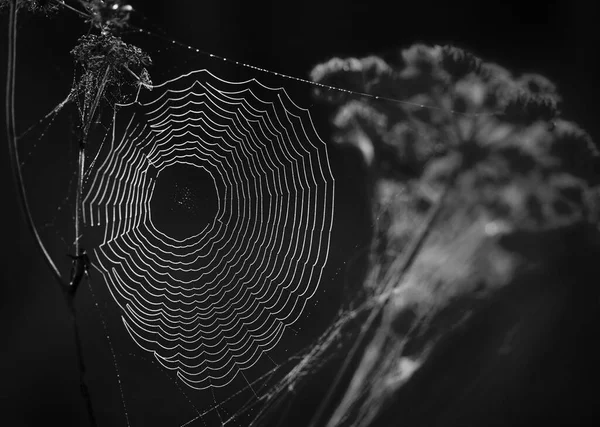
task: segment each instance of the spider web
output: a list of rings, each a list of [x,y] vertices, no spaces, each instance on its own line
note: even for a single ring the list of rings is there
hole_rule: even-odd
[[[90,282],[78,292],[78,319],[83,337],[89,384],[99,425],[250,425],[279,405],[268,405],[284,395],[326,358],[307,359],[313,339],[327,329],[332,289],[323,288],[324,277],[330,282],[340,267],[327,265],[334,223],[335,183],[328,150],[309,111],[299,106],[281,78],[259,79],[260,73],[207,61],[206,55],[186,56],[182,66],[153,71],[153,76],[176,75],[151,89],[139,87],[131,101],[101,112],[87,145],[83,192],[84,244],[93,263]],[[19,136],[21,156],[33,209],[45,241],[63,274],[68,277],[75,238],[73,228],[75,207],[77,106],[66,98]],[[153,45],[152,58],[182,53],[167,40],[167,47]],[[44,194],[50,181],[55,189],[51,202]],[[178,70],[201,66],[178,76]]]
[[[261,357],[270,360],[269,353],[301,315],[308,301],[316,292],[327,257],[333,218],[334,183],[324,144],[315,132],[308,112],[295,105],[284,90],[266,87],[255,80],[228,83],[204,69],[187,74],[143,92],[133,104],[116,106],[112,141],[96,160],[84,201],[84,222],[104,229],[103,241],[93,252],[113,298],[123,311],[123,323],[131,337],[141,348],[152,353],[162,366],[177,373],[177,377],[190,387],[198,389],[227,386],[239,375],[245,378]],[[154,198],[162,176],[181,165],[202,169],[210,175],[218,201],[215,217],[196,233],[193,216],[184,226],[191,232],[189,236],[178,238],[163,230],[153,217]],[[116,130],[122,121],[128,123],[123,134]],[[192,171],[185,169],[178,173],[190,175]]]
[[[84,240],[95,268],[86,294],[77,296],[90,373],[90,385],[100,425],[265,425],[276,415],[289,425],[285,415],[299,388],[314,373],[343,360],[342,343],[352,342],[362,318],[377,301],[338,311],[344,290],[338,284],[348,259],[366,251],[335,235],[339,181],[334,181],[335,167],[330,164],[331,151],[319,136],[317,119],[295,101],[293,80],[260,68],[228,64],[219,57],[202,55],[194,47],[180,46],[181,65],[161,73],[172,76],[150,90],[140,87],[131,103],[119,104],[99,118],[88,147],[84,185]],[[46,226],[46,241],[61,239],[54,251],[58,259],[71,252],[76,158],[72,149],[59,176],[53,178],[64,194]],[[47,141],[64,144],[65,129],[72,128],[68,105],[61,103],[29,131],[26,161],[39,177]],[[157,53],[169,54],[178,44],[165,39],[167,46],[150,50],[155,62],[166,64]],[[336,371],[311,380],[322,396]],[[347,302],[357,301],[356,290],[348,284]],[[63,257],[62,270],[68,273],[69,263]],[[179,68],[196,70],[179,74]],[[46,165],[54,175],[56,165]]]

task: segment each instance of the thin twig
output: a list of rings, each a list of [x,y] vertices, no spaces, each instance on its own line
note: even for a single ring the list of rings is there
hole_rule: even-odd
[[[75,334],[75,340],[78,358],[78,362],[80,374],[80,383],[81,393],[86,403],[90,425],[94,427],[97,425],[94,414],[92,402],[86,380],[86,370],[85,366],[74,301],[76,291],[79,286],[81,280],[87,275],[81,274],[88,266],[84,265],[87,261],[87,257],[81,245],[82,231],[81,231],[83,207],[82,206],[83,180],[85,168],[85,151],[91,126],[94,120],[96,111],[104,91],[110,75],[110,65],[107,65],[106,69],[92,105],[87,116],[83,110],[82,121],[83,132],[79,142],[78,153],[77,186],[76,195],[75,218],[75,261],[73,267],[73,276],[74,280],[70,283],[70,291],[67,295],[68,302]]]
[[[83,182],[85,167],[85,149],[87,144],[89,132],[94,119],[97,108],[99,104],[109,78],[111,67],[107,64],[102,80],[88,114],[86,115],[84,109],[82,117],[82,124],[83,130],[78,149],[78,159],[77,182],[75,214],[75,256],[79,262],[84,254],[81,244],[82,234],[81,228],[82,220],[82,202]],[[77,287],[80,283],[71,283],[71,287]],[[79,276],[80,281],[84,276]]]
[[[89,19],[90,17],[91,16],[71,6],[64,1],[62,0],[54,0],[55,3],[57,3],[70,10],[82,17],[85,18]]]
[[[51,257],[47,251],[42,241],[34,222],[27,198],[22,174],[21,170],[17,145],[15,111],[16,44],[17,30],[17,0],[10,0],[8,38],[8,50],[6,96],[6,113],[7,135],[12,172],[15,180],[15,184],[20,202],[21,208],[25,217],[27,226],[34,238],[37,249],[41,254],[52,273],[62,292],[63,292],[67,285]]]
[[[87,117],[83,118],[84,122],[84,130],[83,134],[84,142],[84,146],[87,141],[88,134],[94,119],[97,108],[103,95],[110,76],[111,66],[107,64],[100,86],[99,86],[93,103],[90,108],[90,110]]]
[[[17,25],[17,0],[10,0],[8,39],[7,85],[6,96],[6,111],[7,133],[11,166],[20,203],[30,232],[34,237],[37,247],[50,269],[69,308],[74,329],[77,361],[79,369],[81,393],[86,403],[91,427],[96,427],[97,425],[93,411],[90,397],[85,378],[85,368],[82,345],[76,320],[74,302],[74,293],[69,293],[69,285],[64,280],[45,247],[36,228],[27,199],[18,153],[16,131],[15,108],[16,47]]]

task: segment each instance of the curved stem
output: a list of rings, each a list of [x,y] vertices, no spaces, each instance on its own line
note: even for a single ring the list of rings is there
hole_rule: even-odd
[[[7,135],[11,165],[17,191],[23,213],[26,219],[27,226],[35,241],[36,247],[43,257],[60,287],[62,293],[67,285],[46,249],[40,237],[34,222],[29,206],[26,195],[24,183],[21,171],[17,145],[15,111],[15,90],[16,68],[16,47],[17,25],[17,0],[10,0],[8,38],[8,50],[6,96],[6,113]]]
[[[69,308],[75,336],[76,354],[80,377],[80,387],[82,396],[86,403],[89,421],[91,427],[97,426],[85,377],[85,368],[82,345],[77,324],[74,303],[74,295],[68,292],[69,286],[64,280],[45,247],[35,225],[27,199],[18,153],[16,130],[15,109],[16,61],[17,12],[18,12],[17,0],[9,0],[10,7],[9,12],[8,43],[7,77],[6,90],[6,114],[7,136],[11,166],[20,203],[29,231],[33,235],[37,247],[50,269]]]

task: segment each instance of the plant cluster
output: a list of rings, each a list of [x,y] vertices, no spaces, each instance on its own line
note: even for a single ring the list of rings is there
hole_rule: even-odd
[[[123,93],[122,89],[124,85],[144,86],[150,88],[152,84],[147,69],[151,64],[150,56],[137,47],[123,42],[120,37],[109,34],[92,34],[81,36],[78,44],[71,52],[76,62],[81,68],[82,72],[74,90],[77,96],[81,118],[87,117],[92,110],[96,97],[100,93],[103,99],[108,100],[111,107],[116,103],[123,101]]]
[[[335,58],[314,68],[312,78],[318,83],[349,89],[354,94],[317,87],[314,96],[334,106],[334,142],[355,148],[360,153],[368,172],[375,233],[371,256],[371,272],[365,286],[383,303],[382,314],[352,380],[352,384],[332,416],[329,424],[375,425],[390,418],[387,413],[413,407],[406,398],[398,398],[420,367],[435,365],[456,388],[464,381],[442,367],[444,356],[436,358],[456,331],[474,326],[472,319],[486,319],[493,302],[504,301],[510,288],[514,299],[503,302],[508,305],[521,304],[519,296],[538,288],[549,294],[582,279],[578,272],[594,267],[591,254],[599,254],[600,154],[588,134],[575,124],[561,118],[559,107],[561,99],[553,83],[538,74],[515,75],[499,65],[483,61],[467,51],[451,46],[429,46],[418,44],[387,57]],[[429,390],[436,386],[424,379],[412,381],[412,390]],[[424,391],[420,404],[433,399]]]
[[[119,34],[127,25],[132,8],[128,5],[124,4],[117,0],[95,0],[87,1],[81,0],[80,2],[87,13],[87,21],[101,33],[81,36],[77,45],[71,52],[76,62],[82,69],[81,76],[73,90],[77,98],[82,123],[90,123],[94,116],[100,99],[108,100],[110,107],[119,102],[123,101],[123,86],[133,83],[137,86],[151,87],[152,83],[147,69],[152,63],[150,57],[138,47],[125,43],[121,38]]]
[[[511,223],[511,227],[541,230],[591,219],[598,215],[594,202],[600,169],[600,154],[588,135],[574,123],[561,119],[558,105],[561,100],[553,83],[538,74],[515,76],[499,65],[485,62],[470,53],[452,46],[435,46],[415,45],[387,61],[379,57],[333,59],[314,68],[312,78],[317,82],[366,93],[372,96],[348,99],[347,94],[321,89],[316,90],[317,97],[338,107],[333,119],[336,142],[358,148],[372,175],[375,188],[374,212],[376,216],[391,218],[399,207],[391,203],[390,194],[402,194],[402,200],[412,199],[409,207],[403,202],[403,210],[414,210],[418,215],[430,206],[440,190],[458,170],[452,200],[486,209],[490,217]],[[388,230],[404,228],[396,224],[381,227],[380,239],[389,239]],[[405,231],[415,230],[409,223]]]

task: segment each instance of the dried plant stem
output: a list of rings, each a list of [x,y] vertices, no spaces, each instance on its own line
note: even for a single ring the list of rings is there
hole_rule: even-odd
[[[18,195],[27,226],[35,241],[35,245],[50,269],[68,306],[73,326],[77,361],[79,369],[81,394],[86,403],[90,426],[95,427],[97,426],[85,377],[85,366],[82,345],[76,320],[74,301],[75,293],[69,292],[70,285],[66,283],[44,245],[35,225],[27,198],[19,159],[17,143],[15,113],[16,55],[17,19],[18,11],[17,0],[9,0],[8,50],[6,96],[6,113],[7,135],[12,172],[14,177]],[[78,188],[79,195],[82,188]]]
[[[84,253],[81,243],[83,234],[81,229],[83,221],[82,216],[83,209],[82,208],[83,180],[85,168],[85,149],[87,144],[89,132],[93,122],[98,105],[103,94],[110,74],[110,66],[107,66],[93,103],[88,114],[82,118],[83,122],[83,130],[78,149],[78,158],[77,181],[75,215],[75,252],[76,258],[80,263]],[[71,289],[67,296],[75,334],[74,337],[77,350],[80,375],[80,384],[81,392],[86,404],[90,426],[96,427],[96,422],[91,399],[85,375],[86,371],[83,355],[81,339],[80,338],[74,301],[75,292],[80,283],[74,282],[70,284]],[[79,280],[82,280],[83,276],[79,276]]]
[[[40,237],[32,217],[27,198],[22,174],[17,146],[15,111],[15,89],[16,67],[16,48],[17,26],[17,0],[10,0],[8,38],[7,84],[6,85],[6,115],[7,135],[12,172],[14,177],[17,191],[23,213],[26,220],[26,224],[35,241],[35,245],[50,269],[62,292],[67,285],[44,245]]]
[[[81,245],[82,233],[81,229],[82,225],[82,203],[83,179],[85,168],[85,150],[87,143],[88,137],[95,115],[97,109],[109,79],[111,67],[107,65],[101,82],[96,93],[93,104],[90,107],[90,112],[82,117],[83,130],[81,138],[79,142],[78,153],[77,183],[75,209],[75,255],[80,258],[83,254],[83,250]],[[72,286],[78,286],[78,283],[73,283]]]

